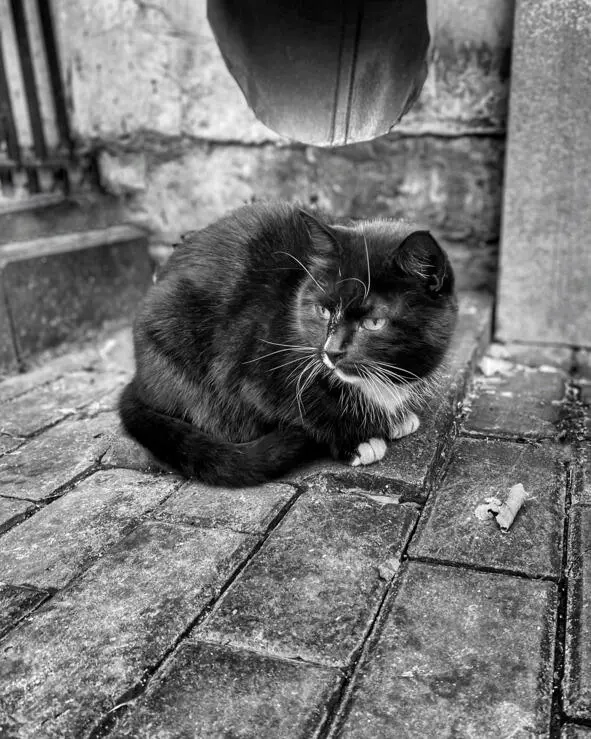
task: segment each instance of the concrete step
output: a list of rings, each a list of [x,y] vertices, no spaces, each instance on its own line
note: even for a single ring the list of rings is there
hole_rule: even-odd
[[[129,318],[151,281],[152,267],[148,253],[148,238],[147,233],[133,225],[116,223],[116,210],[111,206],[91,208],[62,203],[54,207],[0,215],[0,363],[0,374],[10,374],[26,368],[33,358],[41,352],[67,342],[78,342],[108,322]]]

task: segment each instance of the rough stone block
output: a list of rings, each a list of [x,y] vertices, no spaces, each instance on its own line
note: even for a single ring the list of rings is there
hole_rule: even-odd
[[[119,722],[110,736],[117,738],[147,739],[156,735],[161,739],[183,736],[198,736],[202,738],[227,737],[256,737],[260,739],[276,739],[280,737],[311,737],[326,713],[332,696],[338,687],[342,676],[338,670],[309,664],[274,659],[254,653],[210,644],[184,644],[163,671],[149,686],[145,696]]]
[[[140,522],[142,516],[153,509],[177,487],[179,482],[171,478],[154,477],[126,470],[98,471],[79,483],[75,488],[44,508],[20,526],[3,537],[0,553],[0,581],[20,585],[28,585],[43,589],[59,589],[106,552],[108,548]]]
[[[233,489],[209,486],[198,482],[187,482],[153,513],[158,518],[178,521],[204,527],[226,527],[245,533],[264,533],[269,525],[286,506],[296,494],[295,488],[285,484],[270,483],[261,486]]]
[[[571,510],[571,521],[569,541],[568,593],[566,635],[565,670],[563,685],[563,702],[565,712],[570,718],[591,720],[591,550],[589,546],[589,533],[591,529],[591,506],[574,506]]]
[[[26,242],[19,246],[24,254],[15,253],[14,259],[4,266],[2,275],[8,304],[15,319],[15,333],[19,356],[24,358],[64,341],[83,337],[88,330],[102,326],[105,321],[126,318],[131,315],[151,281],[151,268],[147,252],[147,239],[139,230],[128,227],[116,227],[92,234],[75,234],[46,240],[51,246],[44,254],[29,257],[35,242]],[[41,249],[43,239],[39,239]]]
[[[485,294],[465,293],[460,296],[458,325],[452,346],[443,371],[439,390],[429,410],[421,414],[421,425],[416,433],[389,444],[385,459],[362,470],[362,476],[372,476],[386,485],[393,480],[404,483],[417,499],[424,499],[438,473],[441,460],[445,458],[451,440],[449,433],[458,404],[463,400],[465,387],[475,365],[488,343],[491,325],[491,301]],[[323,460],[296,470],[285,477],[286,481],[298,481],[320,472],[341,475],[345,474],[353,479],[361,474],[335,462]]]
[[[466,413],[462,428],[465,433],[481,436],[530,439],[557,438],[559,432],[557,426],[562,416],[562,402],[565,396],[566,380],[564,373],[550,366],[534,369],[525,367],[497,358],[485,357],[481,363],[481,373],[475,377],[473,388],[466,400]]]
[[[0,433],[11,434],[17,436],[26,437],[75,413],[79,410],[99,401],[103,397],[112,392],[113,386],[121,388],[126,378],[122,373],[103,370],[97,371],[93,368],[70,373],[29,392],[0,406]]]
[[[157,664],[214,595],[252,546],[252,538],[227,530],[204,530],[152,521],[136,528],[71,586],[56,596],[4,642],[0,660],[0,710],[17,728],[14,732],[19,737],[57,736],[72,739],[87,735],[91,729],[115,704],[119,696],[138,685],[148,670]]]
[[[34,507],[34,505],[25,501],[6,498],[0,498],[0,533],[3,533],[24,519],[27,515]]]
[[[0,638],[2,638],[8,631],[37,607],[48,597],[47,593],[39,592],[33,590],[0,584]],[[3,729],[2,718],[0,715],[0,729]]]
[[[534,577],[560,577],[566,474],[562,464],[564,457],[556,447],[545,443],[538,446],[497,441],[458,439],[453,449],[451,462],[444,481],[438,490],[432,492],[409,550],[410,556],[481,567],[518,572]],[[475,514],[476,507],[490,497],[506,498],[511,487],[522,482],[530,498],[518,514],[509,532],[503,533],[494,519],[479,520]]]
[[[389,597],[377,636],[367,652],[355,679],[339,737],[343,739],[444,736],[548,736],[551,704],[553,643],[555,628],[556,587],[551,583],[410,562],[399,588]]]
[[[93,418],[80,420],[67,420],[44,432],[39,436],[13,451],[0,458],[0,495],[8,497],[22,498],[39,501],[52,497],[55,492],[89,469],[98,462],[106,447],[108,435],[117,420],[114,414],[104,413]]]
[[[10,319],[7,311],[4,290],[2,283],[0,269],[0,377],[5,374],[15,373],[18,369],[18,361],[11,328]]]
[[[591,344],[591,318],[588,287],[591,282],[591,262],[588,258],[587,242],[591,224],[591,212],[588,207],[588,184],[591,179],[591,82],[585,52],[591,32],[591,17],[587,0],[519,0],[515,18],[514,51],[511,63],[511,90],[507,164],[504,192],[503,227],[503,247],[501,254],[497,327],[500,338],[586,346]]]
[[[160,473],[164,471],[160,464],[151,456],[147,450],[126,434],[118,419],[107,440],[107,449],[100,462],[105,466],[156,473]],[[117,391],[117,398],[113,399],[116,404],[120,391]]]
[[[253,649],[276,656],[308,660],[335,666],[346,665],[359,647],[375,613],[388,582],[399,565],[400,556],[417,517],[416,506],[398,504],[397,499],[333,492],[318,484],[300,498],[196,633],[196,638]]]

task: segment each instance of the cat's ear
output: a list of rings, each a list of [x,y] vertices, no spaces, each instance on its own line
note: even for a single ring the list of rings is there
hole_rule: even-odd
[[[314,215],[302,209],[299,209],[299,214],[303,220],[307,231],[311,240],[320,252],[324,252],[327,256],[333,254],[338,244],[334,230],[328,225]]]
[[[445,288],[450,291],[453,287],[453,274],[445,253],[431,234],[427,231],[415,231],[406,237],[394,253],[393,257],[395,265],[405,274],[416,278],[424,282],[430,292],[439,293]]]

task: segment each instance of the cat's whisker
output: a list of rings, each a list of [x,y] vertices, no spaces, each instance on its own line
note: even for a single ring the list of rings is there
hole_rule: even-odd
[[[312,346],[299,345],[293,344],[287,344],[274,342],[263,339],[258,340],[262,342],[274,346],[284,347],[294,349],[303,349],[312,350],[316,348]]]
[[[300,373],[296,385],[296,400],[298,405],[298,409],[300,414],[300,418],[303,423],[303,415],[305,411],[303,400],[303,394],[320,370],[315,356],[306,365]],[[310,373],[302,386],[302,379],[307,371],[310,371]]]
[[[371,280],[370,265],[368,248],[367,241],[364,229],[362,227],[362,234],[364,242],[367,264],[367,284],[366,291],[364,296],[364,300],[366,299],[370,291],[371,284]]]
[[[284,363],[273,367],[268,371],[271,372],[287,366],[291,365],[295,363],[300,363],[310,358],[309,355],[305,355],[307,356],[296,358]]]
[[[293,351],[297,351],[299,349],[288,348],[280,349],[260,356],[250,360],[244,362],[241,364],[247,364],[260,361],[261,360],[280,353]]]
[[[365,282],[359,278],[353,277],[349,277],[338,281],[336,284],[341,284],[347,281],[355,281],[361,284],[364,290],[364,300],[366,298],[369,291]]]
[[[301,267],[309,276],[312,280],[322,292],[326,293],[325,289],[318,282],[311,273],[300,260],[293,255],[288,252],[284,251],[276,251],[275,253],[279,254],[283,254],[288,256],[298,263]]]

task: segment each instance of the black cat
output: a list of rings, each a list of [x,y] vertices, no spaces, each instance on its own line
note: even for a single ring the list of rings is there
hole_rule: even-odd
[[[439,366],[452,337],[457,312],[453,274],[446,255],[429,233],[392,219],[335,222],[284,203],[247,205],[203,230],[187,234],[172,255],[158,283],[149,290],[135,322],[136,375],[121,395],[120,412],[125,429],[165,465],[209,483],[233,486],[257,483],[281,474],[312,453],[327,450],[350,465],[367,464],[383,458],[387,440],[414,432],[420,423],[414,411],[430,397]]]

